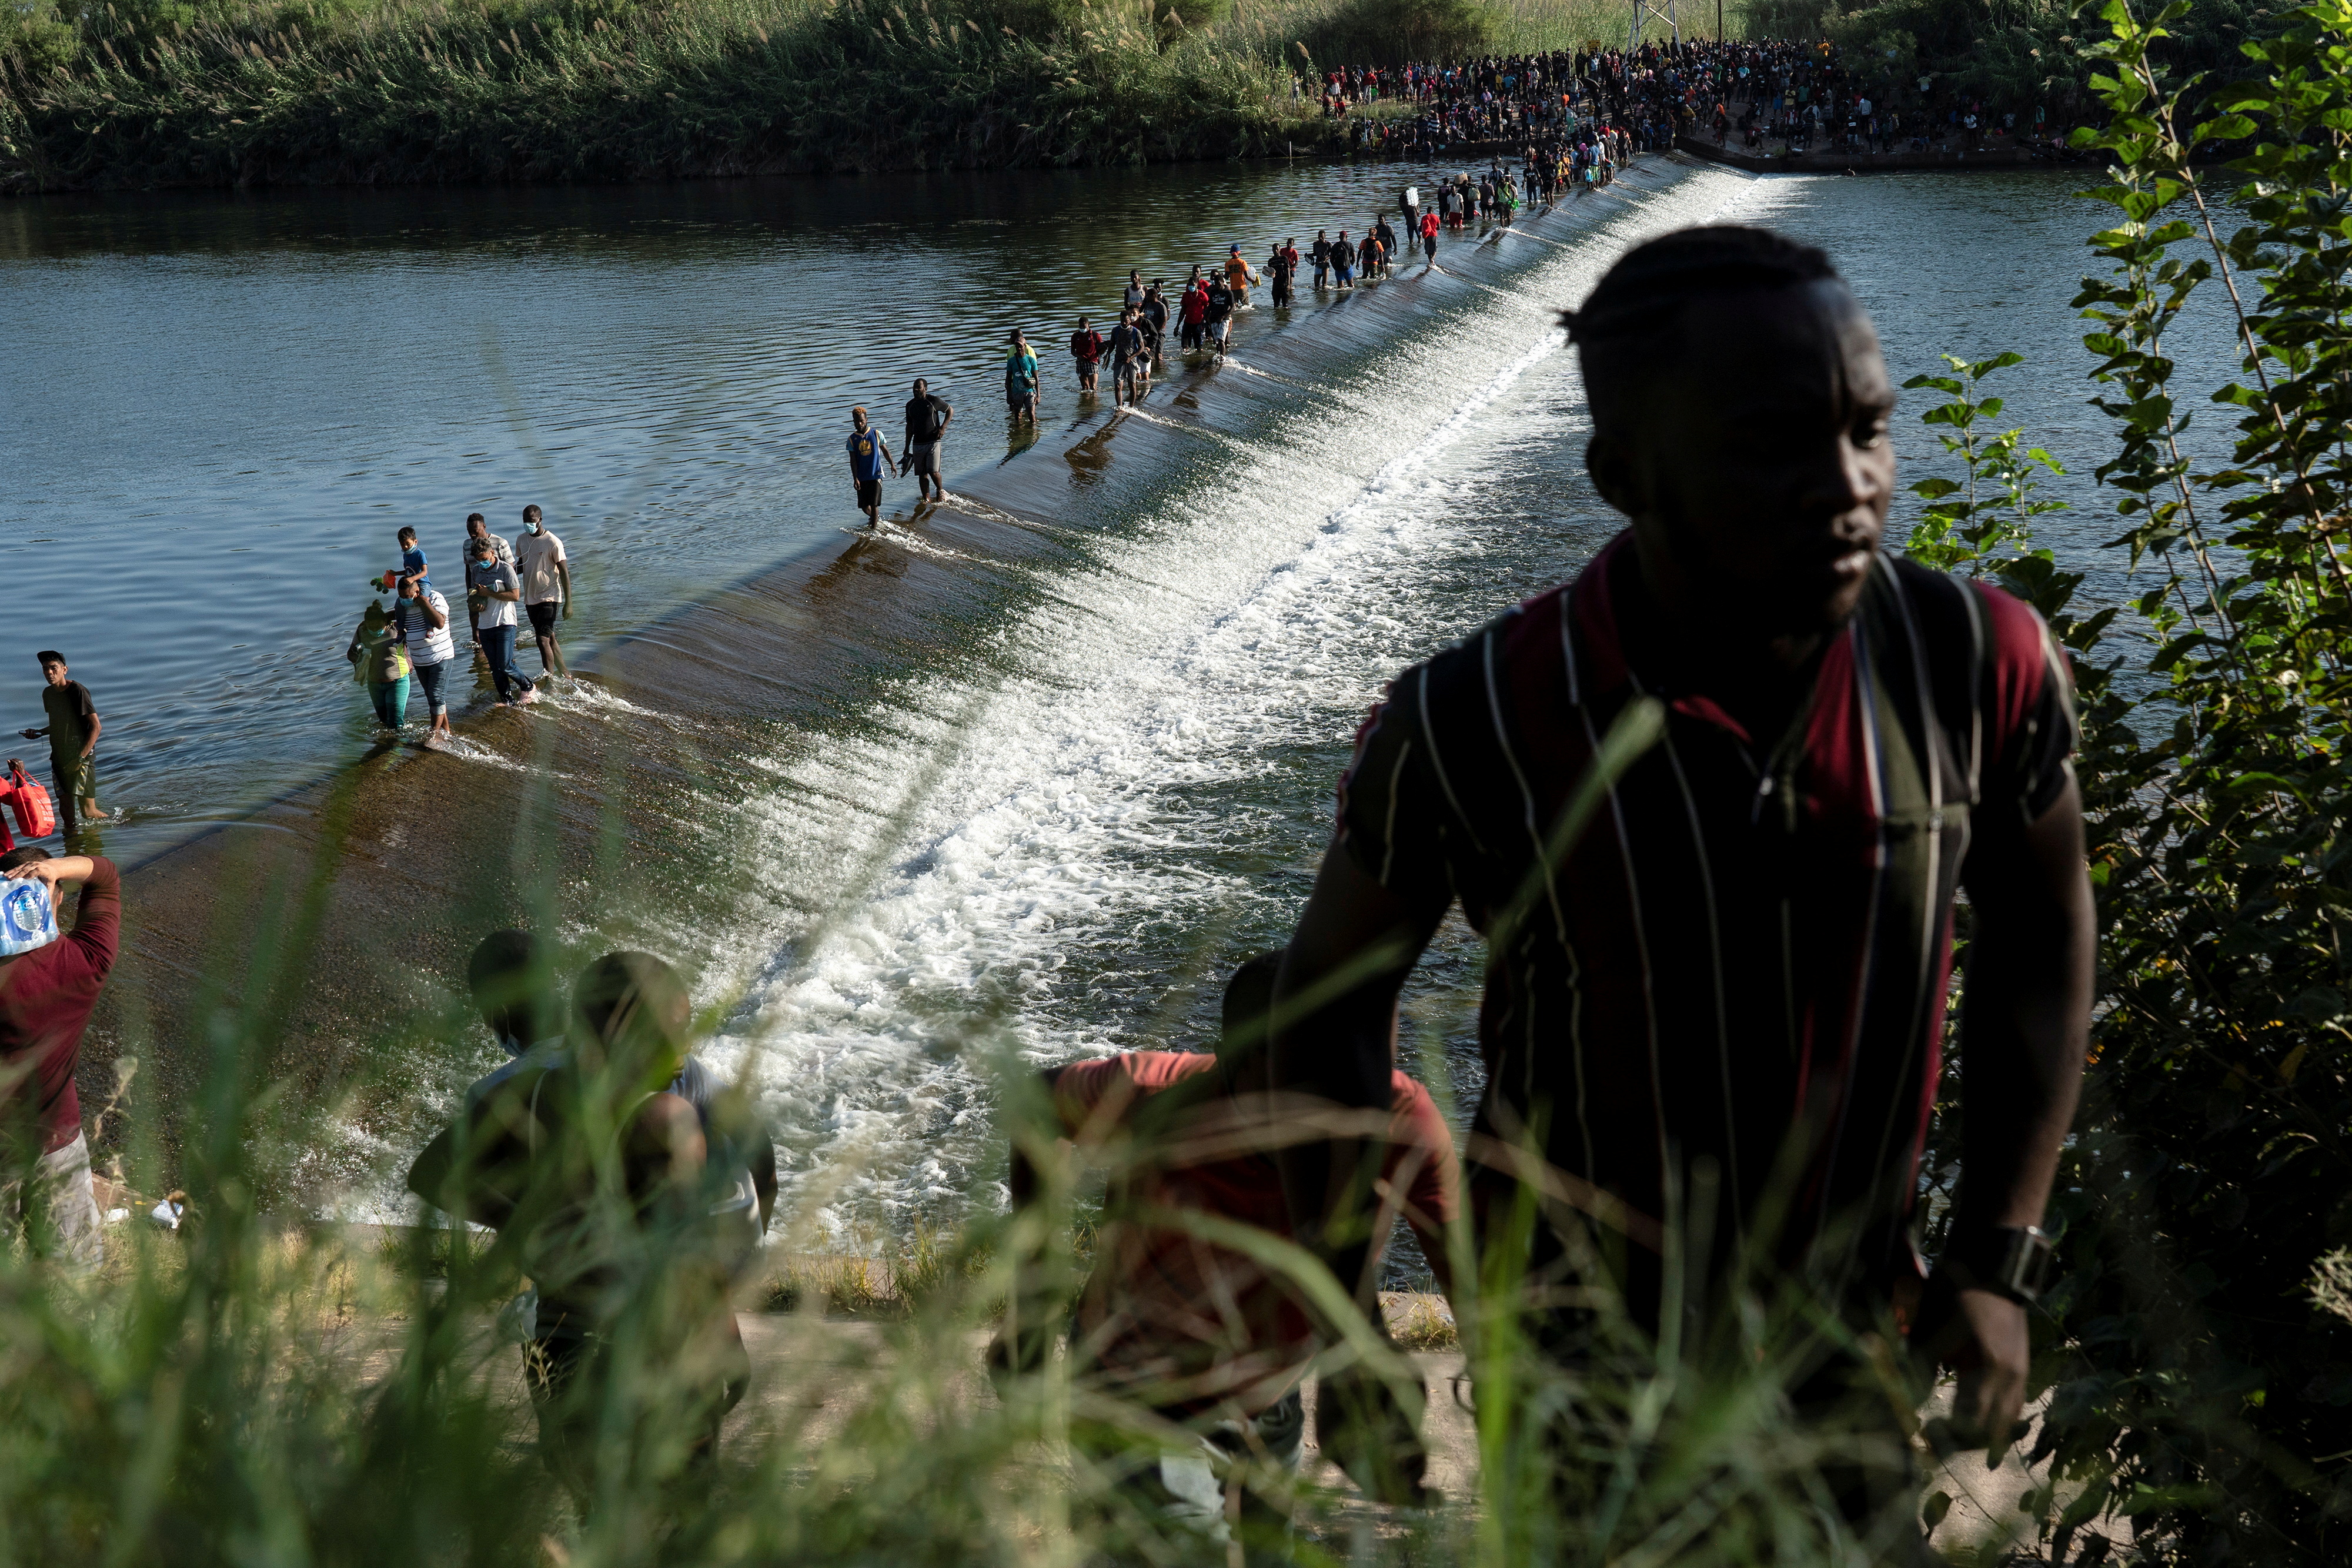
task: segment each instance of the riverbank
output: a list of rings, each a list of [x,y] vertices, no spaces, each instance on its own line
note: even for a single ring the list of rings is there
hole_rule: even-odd
[[[1314,115],[1291,96],[1288,76],[1234,33],[1163,40],[1147,5],[1107,5],[1066,27],[990,0],[752,4],[697,0],[656,8],[548,1],[513,7],[408,0],[365,12],[277,6],[144,34],[126,21],[66,66],[17,57],[0,72],[0,192],[289,185],[624,181],[752,173],[1068,165],[1251,155],[1307,140]]]

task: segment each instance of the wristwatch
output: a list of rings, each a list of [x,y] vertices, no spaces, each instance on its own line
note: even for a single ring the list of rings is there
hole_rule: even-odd
[[[2050,1237],[2038,1227],[1973,1227],[1954,1232],[1937,1262],[1938,1271],[1948,1275],[1960,1287],[1990,1290],[2021,1304],[2031,1304],[2050,1286],[2055,1253]]]

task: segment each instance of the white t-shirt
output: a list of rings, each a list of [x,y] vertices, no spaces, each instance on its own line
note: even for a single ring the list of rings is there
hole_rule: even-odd
[[[534,604],[559,600],[562,597],[562,584],[555,569],[558,564],[569,563],[562,540],[551,530],[543,530],[535,535],[527,530],[516,537],[514,543],[514,567],[521,581],[524,604]]]
[[[486,566],[479,562],[468,562],[467,581],[469,587],[493,591],[510,591],[519,588],[519,580],[512,567],[503,562],[494,560]],[[477,630],[516,625],[519,620],[518,604],[513,600],[485,599],[481,611],[474,616]]]
[[[436,630],[415,601],[404,601],[395,612],[413,665],[425,666],[443,663],[454,658],[454,644],[446,601],[438,591],[427,591],[419,597],[444,616],[444,624]]]

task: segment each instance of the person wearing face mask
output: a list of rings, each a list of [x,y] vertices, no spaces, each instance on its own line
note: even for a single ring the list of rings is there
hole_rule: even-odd
[[[562,538],[545,528],[541,507],[534,504],[523,508],[525,529],[515,538],[513,563],[522,589],[521,603],[534,634],[545,674],[568,675],[556,635],[556,621],[569,618],[572,610],[572,591],[568,570],[568,558]]]
[[[468,542],[467,598],[478,642],[501,704],[529,705],[537,699],[533,685],[514,663],[521,584],[512,566],[498,559],[493,538],[477,538]]]

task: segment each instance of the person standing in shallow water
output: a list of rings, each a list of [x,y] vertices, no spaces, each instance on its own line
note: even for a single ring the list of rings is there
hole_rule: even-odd
[[[941,454],[944,434],[954,415],[950,405],[929,391],[927,380],[919,378],[913,382],[912,395],[904,408],[906,452],[898,466],[902,476],[911,469],[919,481],[919,502],[946,500],[942,480]]]
[[[883,467],[894,462],[886,439],[869,423],[866,411],[862,405],[852,408],[853,429],[845,441],[857,507],[866,513],[869,528],[878,529]]]
[[[1008,355],[1004,369],[1006,401],[1016,423],[1034,424],[1038,401],[1039,365],[1022,331],[1016,329],[1010,334]]]
[[[568,557],[562,539],[544,526],[542,509],[533,503],[523,509],[524,530],[514,540],[514,567],[522,586],[524,611],[533,632],[544,674],[569,676],[556,633],[557,621],[570,618],[573,602]]]
[[[53,786],[62,842],[70,843],[79,822],[109,821],[98,801],[96,748],[103,726],[87,687],[69,677],[69,668],[60,653],[45,649],[36,655],[45,681],[42,700],[47,725],[20,731],[25,739],[48,738]]]
[[[2027,1306],[2043,1286],[2050,1247],[2039,1229],[2076,1101],[2087,1033],[2094,950],[2067,665],[2035,612],[1994,587],[1925,571],[1880,549],[1895,473],[1887,425],[1895,400],[1871,322],[1823,254],[1762,229],[1683,230],[1628,252],[1569,319],[1591,405],[1590,472],[1630,525],[1579,574],[1391,682],[1341,780],[1336,834],[1291,942],[1276,992],[1276,1086],[1366,1109],[1381,1103],[1401,981],[1456,899],[1493,955],[1481,1030],[1488,1069],[1467,1178],[1480,1248],[1542,1289],[1611,1288],[1634,1323],[1655,1333],[1669,1291],[1663,1227],[1702,1181],[1720,1195],[1716,1228],[1680,1245],[1711,1289],[1683,1343],[1696,1344],[1742,1289],[1793,1289],[1845,1330],[1803,1341],[1787,1391],[1802,1431],[1846,1455],[1820,1478],[1874,1561],[1926,1564],[1909,1439],[1878,1372],[1850,1347],[1900,1343],[1960,1372],[1951,1425],[1966,1442],[2005,1450],[2027,1387]],[[1909,1240],[1919,1152],[1939,1071],[1957,891],[1972,905],[1961,1088],[1969,1111],[1950,1246],[1924,1280]],[[1345,1143],[1310,1142],[1283,1156],[1290,1199],[1341,1281],[1370,1288],[1349,1224],[1363,1204],[1360,1155]],[[1523,1196],[1514,1149],[1621,1206],[1622,1260],[1591,1275],[1580,1220],[1553,1213],[1500,1258]],[[1616,726],[1645,738],[1578,839],[1552,843],[1580,781]],[[1535,1343],[1570,1367],[1589,1362],[1591,1322],[1554,1311],[1528,1323]]]

